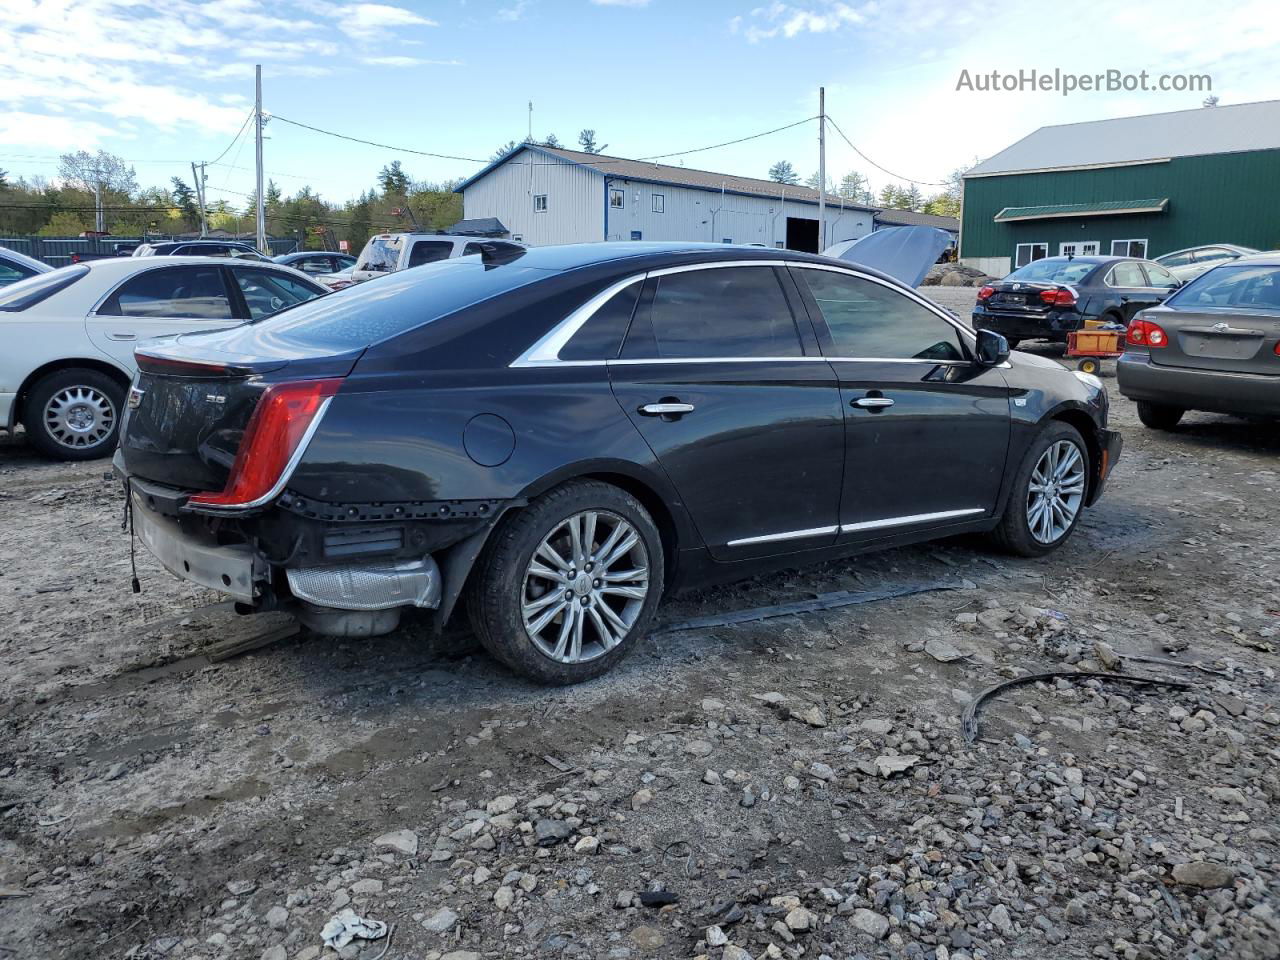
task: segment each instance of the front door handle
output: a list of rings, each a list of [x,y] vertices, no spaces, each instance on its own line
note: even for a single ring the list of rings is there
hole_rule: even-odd
[[[693,404],[670,401],[651,403],[640,406],[638,412],[643,415],[650,416],[677,416],[693,412],[695,408]]]
[[[107,338],[114,341],[132,341],[137,340],[137,334],[130,332],[112,332],[107,334]]]
[[[850,403],[853,406],[870,409],[880,409],[891,407],[895,402],[892,398],[867,396],[855,400]]]

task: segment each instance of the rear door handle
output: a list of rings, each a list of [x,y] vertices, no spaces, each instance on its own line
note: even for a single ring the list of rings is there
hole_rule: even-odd
[[[693,412],[695,408],[693,404],[681,402],[659,402],[646,404],[639,407],[638,412],[643,415],[650,416],[661,416],[680,415]]]
[[[107,334],[107,338],[114,341],[133,341],[137,339],[137,334],[130,332],[112,332]]]
[[[884,397],[873,397],[867,396],[852,401],[851,405],[863,408],[874,409],[880,409],[890,407],[894,404],[895,400]]]

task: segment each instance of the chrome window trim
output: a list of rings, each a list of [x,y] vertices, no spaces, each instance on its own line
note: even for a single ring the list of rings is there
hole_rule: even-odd
[[[262,506],[272,501],[282,493],[305,454],[312,439],[324,418],[333,398],[331,396],[325,398],[301,439],[296,449],[273,487],[265,494],[249,502],[225,505],[213,505],[199,504],[193,507],[189,506],[185,509],[200,513],[234,513]]]
[[[749,537],[728,541],[727,546],[739,546],[829,535],[833,535],[839,531],[839,525],[828,526]]]
[[[938,520],[948,519],[985,513],[985,508],[966,508],[923,514],[909,515],[840,525],[840,533],[846,533],[902,526]]]
[[[608,362],[604,360],[567,361],[559,359],[560,351],[591,317],[614,296],[633,284],[644,281],[647,275],[642,273],[628,277],[612,284],[592,297],[569,314],[509,365],[510,368],[553,365],[596,365]]]

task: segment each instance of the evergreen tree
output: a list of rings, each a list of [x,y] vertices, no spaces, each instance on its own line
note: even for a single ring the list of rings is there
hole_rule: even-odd
[[[791,185],[798,185],[799,179],[792,165],[789,161],[783,160],[774,164],[769,168],[768,175],[769,179],[775,182]]]
[[[584,129],[579,133],[578,142],[582,151],[591,154],[598,154],[608,147],[607,143],[602,145],[597,143],[595,129]]]

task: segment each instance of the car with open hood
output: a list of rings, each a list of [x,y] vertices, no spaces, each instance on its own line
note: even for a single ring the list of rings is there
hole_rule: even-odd
[[[969,328],[898,281],[855,264],[777,249],[634,242],[518,249],[445,260],[340,291],[240,329],[178,337],[140,348],[117,463],[140,538],[170,572],[235,598],[242,613],[286,608],[317,632],[359,637],[393,630],[404,608],[428,608],[442,625],[462,598],[481,642],[501,661],[542,683],[570,683],[602,673],[637,646],[667,591],[953,534],[983,531],[1012,552],[1037,557],[1064,544],[1101,491],[1121,449],[1100,381],[1039,357],[1011,353],[1000,335]]]

